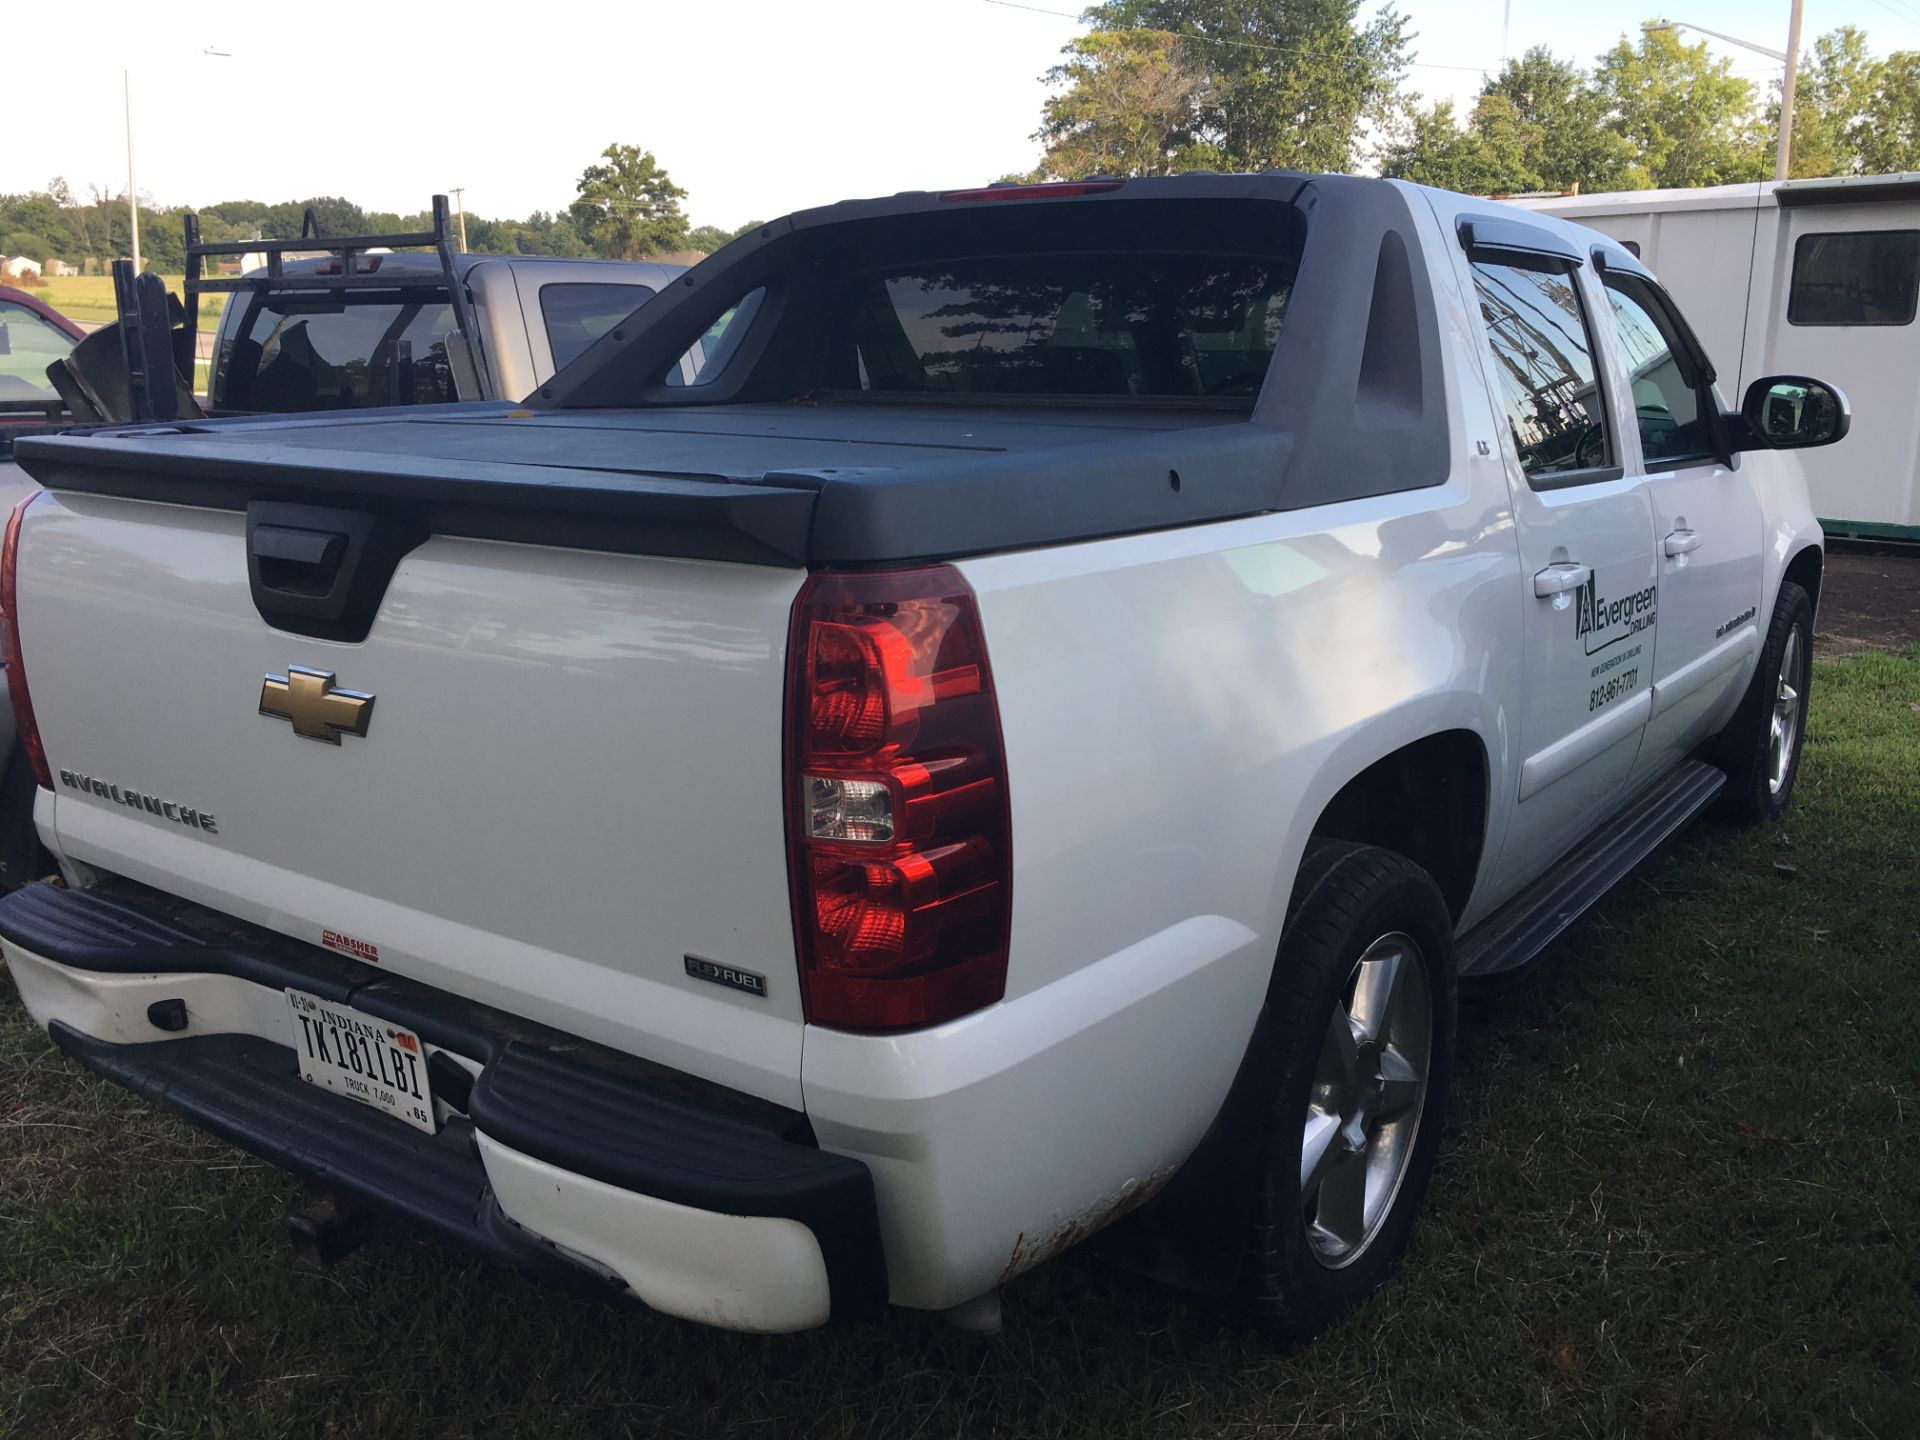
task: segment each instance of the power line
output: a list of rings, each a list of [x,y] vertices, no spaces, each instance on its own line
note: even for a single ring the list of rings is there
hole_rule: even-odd
[[[1257,42],[1202,35],[1195,33],[1144,27],[1158,33],[1200,44],[1220,45],[1282,55],[1299,55],[1316,53],[1293,48],[1275,46]],[[1486,74],[1502,69],[1511,56],[1504,56],[1498,64],[1464,65],[1419,61],[1406,62],[1408,68]],[[1081,14],[1024,3],[1019,0],[981,0],[987,4],[1019,11],[1079,21]],[[1920,20],[1898,8],[1892,0],[1874,0],[1875,4],[1900,21],[1920,28]],[[1734,72],[1741,75],[1778,73],[1784,66],[1775,65],[1768,68]]]
[[[1290,47],[1279,47],[1258,42],[1203,35],[1191,32],[1166,30],[1155,27],[1141,27],[1166,35],[1200,44],[1219,45],[1283,55],[1308,55],[1318,53]],[[983,0],[984,3],[1010,9],[1079,21],[1079,13],[1061,11],[1012,0]],[[1482,74],[1499,68],[1498,64],[1475,65],[1458,65],[1433,62],[1407,61],[1408,67]]]
[[[1877,5],[1891,15],[1905,23],[1911,25],[1920,26],[1920,19],[1886,0],[1874,0]]]

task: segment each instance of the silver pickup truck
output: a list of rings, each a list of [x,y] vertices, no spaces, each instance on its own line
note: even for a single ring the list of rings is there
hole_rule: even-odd
[[[238,293],[223,312],[214,346],[206,403],[213,414],[294,413],[475,400],[516,400],[536,389],[683,271],[684,267],[657,263],[462,254],[451,257],[468,308],[477,363],[469,369],[461,345],[459,316],[436,255],[398,252],[354,257],[355,285],[330,288],[324,282],[341,274],[340,258],[286,261],[280,282]]]

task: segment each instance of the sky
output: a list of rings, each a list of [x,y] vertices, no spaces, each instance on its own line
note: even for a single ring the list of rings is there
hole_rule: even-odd
[[[1077,0],[828,0],[545,0],[541,3],[267,3],[180,11],[125,0],[95,0],[80,44],[41,8],[38,41],[9,26],[7,49],[45,43],[48,64],[8,63],[0,84],[0,192],[36,191],[59,174],[81,195],[93,184],[119,194],[127,176],[122,71],[130,73],[137,190],[164,205],[342,195],[369,209],[417,212],[434,192],[462,186],[469,211],[496,218],[567,206],[580,171],[615,140],[649,148],[685,190],[692,222],[730,227],[837,199],[984,183],[1034,164],[1043,74],[1077,30]],[[1663,0],[1510,0],[1510,19],[1499,0],[1402,0],[1418,39],[1409,88],[1466,104],[1501,57],[1540,43],[1583,64],[1662,9]],[[1805,0],[1804,41],[1844,23],[1864,28],[1876,52],[1920,48],[1920,0]],[[1788,0],[1683,0],[1663,14],[1784,50]],[[1762,88],[1779,70],[1762,55],[1712,42]]]

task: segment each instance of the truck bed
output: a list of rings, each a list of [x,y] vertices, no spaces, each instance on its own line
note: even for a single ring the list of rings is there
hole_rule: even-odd
[[[1277,507],[1276,433],[1239,410],[783,403],[587,411],[532,411],[501,405],[426,408],[323,417],[201,422],[22,441],[20,463],[49,488],[239,510],[253,499],[295,495],[409,511],[434,533],[611,551],[778,564],[867,563],[985,552],[1231,518]]]

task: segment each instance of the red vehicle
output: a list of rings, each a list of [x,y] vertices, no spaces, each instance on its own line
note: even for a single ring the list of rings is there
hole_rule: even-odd
[[[14,438],[71,424],[72,418],[46,376],[47,365],[68,356],[85,333],[80,326],[22,289],[0,286],[0,505],[10,509],[34,484],[11,460]],[[30,767],[15,740],[13,713],[4,688],[0,685],[0,890],[10,889],[44,871],[43,856],[33,829]],[[0,671],[4,671],[5,657],[0,655]]]
[[[60,419],[62,408],[59,396],[46,378],[47,365],[67,357],[86,332],[77,324],[24,290],[0,285],[0,425],[41,424]]]

